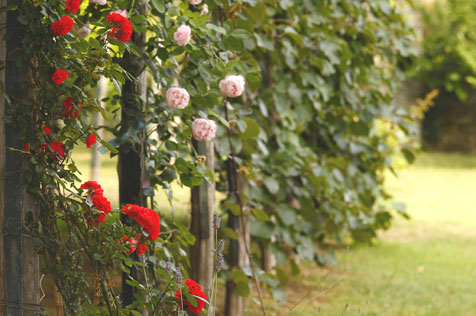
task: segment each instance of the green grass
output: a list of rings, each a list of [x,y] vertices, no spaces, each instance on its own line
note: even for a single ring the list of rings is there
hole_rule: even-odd
[[[338,252],[339,266],[331,268],[316,268],[309,264],[304,265],[302,274],[291,282],[287,291],[288,301],[283,307],[267,301],[271,315],[284,315],[307,294],[308,298],[288,315],[319,315],[334,316],[341,315],[424,316],[464,316],[476,315],[476,155],[466,155],[423,153],[418,158],[415,165],[400,171],[398,179],[389,174],[387,178],[387,188],[396,200],[406,203],[411,220],[397,218],[391,229],[380,234],[380,239],[371,246],[354,246]],[[256,308],[251,306],[248,315],[258,315]]]

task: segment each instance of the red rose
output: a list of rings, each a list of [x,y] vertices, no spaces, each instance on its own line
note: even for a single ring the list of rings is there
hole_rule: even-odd
[[[68,33],[73,29],[74,25],[74,20],[67,16],[62,16],[59,21],[52,23],[51,28],[53,32],[53,35],[62,36],[66,35]]]
[[[112,38],[116,38],[124,42],[128,42],[133,32],[132,29],[132,25],[130,21],[126,18],[120,14],[116,13],[110,13],[107,18],[107,22],[110,23],[114,24],[114,25],[109,33],[109,34]]]
[[[50,135],[52,131],[51,128],[47,127],[49,126],[44,126],[43,129],[44,133],[48,135]]]
[[[29,150],[30,148],[28,143],[24,145],[23,150],[23,151],[28,152],[29,152]]]
[[[140,255],[145,253],[147,249],[147,244],[142,244],[139,237],[140,237],[140,234],[138,234],[136,238],[137,238],[138,243],[137,248],[137,255]]]
[[[129,250],[126,252],[129,254],[133,253],[136,250],[137,246],[137,240],[132,237],[129,238],[125,235],[123,235],[123,240],[120,240],[126,242],[129,244]]]
[[[69,97],[64,100],[64,108],[63,113],[62,113],[64,117],[68,117],[76,119],[78,118],[78,114],[81,112],[80,108],[82,105],[81,103],[77,103],[77,105],[78,109],[76,110],[74,105],[73,102],[73,98],[71,97]]]
[[[92,196],[92,202],[95,208],[102,212],[106,214],[109,214],[111,210],[111,205],[109,201],[102,195],[101,195],[96,194]]]
[[[66,156],[64,150],[63,151],[63,146],[65,146],[65,144],[61,142],[54,141],[49,144],[49,146],[55,153],[54,157],[53,158],[57,161],[63,160],[65,157]]]
[[[131,204],[128,204],[122,207],[122,212],[130,217],[134,218],[135,221],[142,226],[142,228],[149,234],[147,239],[153,241],[157,239],[160,232],[160,219],[158,215],[154,210]]]
[[[201,287],[195,281],[190,279],[187,279],[184,281],[188,288],[188,293],[196,297],[197,304],[196,306],[192,305],[189,301],[186,300],[182,303],[186,306],[186,310],[190,311],[193,313],[197,314],[202,312],[204,306],[205,306],[207,298],[206,296],[202,291]],[[180,291],[177,290],[175,293],[175,296],[179,304],[181,304],[181,298],[183,290],[183,289]]]
[[[67,0],[65,4],[67,8],[67,10],[66,11],[71,13],[74,14],[76,13],[80,6],[81,2],[81,0]]]
[[[92,148],[90,147],[96,143],[96,135],[93,133],[91,134],[87,137],[86,142],[87,148]]]
[[[87,181],[80,186],[81,189],[86,190],[91,190],[95,193],[93,194],[102,195],[104,191],[103,190],[100,184],[99,184],[95,181]]]
[[[61,84],[67,79],[68,75],[67,71],[66,71],[62,69],[58,69],[51,77],[52,81],[57,85],[59,85]]]

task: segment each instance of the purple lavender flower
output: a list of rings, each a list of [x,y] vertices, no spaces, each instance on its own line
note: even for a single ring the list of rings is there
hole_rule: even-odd
[[[225,241],[224,239],[220,239],[217,244],[216,251],[217,255],[216,257],[215,268],[217,272],[221,270],[223,266],[224,262],[224,257],[223,253],[225,245]]]
[[[176,283],[181,286],[183,282],[183,278],[182,269],[181,267],[175,267],[175,273],[174,273],[175,275]]]
[[[165,269],[166,273],[170,275],[172,274],[173,267],[171,262],[167,262]]]
[[[223,253],[225,245],[225,241],[224,239],[220,239],[217,244],[217,253]]]
[[[213,216],[212,225],[214,229],[218,229],[220,227],[221,219],[217,213],[214,213]]]
[[[223,253],[218,253],[217,256],[215,266],[216,272],[220,271],[222,269],[224,262],[224,257]]]

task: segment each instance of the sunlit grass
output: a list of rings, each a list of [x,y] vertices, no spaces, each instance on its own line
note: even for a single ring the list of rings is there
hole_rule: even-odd
[[[331,268],[316,268],[310,264],[304,264],[301,276],[292,279],[287,290],[288,302],[283,307],[267,299],[267,308],[271,315],[287,315],[287,311],[304,297],[309,297],[288,315],[312,316],[317,315],[335,316],[340,315],[417,316],[471,316],[476,314],[476,242],[476,155],[466,155],[423,153],[418,158],[415,165],[399,172],[399,177],[388,176],[387,187],[397,200],[405,202],[412,220],[408,221],[397,217],[393,227],[387,232],[380,234],[380,239],[371,246],[360,245],[337,251],[339,266]],[[248,315],[259,315],[257,307],[250,301]]]

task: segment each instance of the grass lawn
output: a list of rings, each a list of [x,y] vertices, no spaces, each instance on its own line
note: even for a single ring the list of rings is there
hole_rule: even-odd
[[[361,245],[338,251],[339,266],[331,268],[316,268],[310,264],[303,268],[302,274],[291,283],[287,291],[288,301],[283,307],[269,301],[268,310],[273,315],[318,315],[335,316],[339,315],[426,316],[476,316],[476,156],[447,154],[422,153],[412,167],[399,172],[399,178],[388,175],[387,187],[397,200],[407,204],[407,210],[412,218],[410,222],[398,217],[390,230],[380,234],[380,238],[371,246]],[[310,298],[287,314],[292,307],[306,295]],[[255,307],[250,306],[248,315],[259,315]]]

